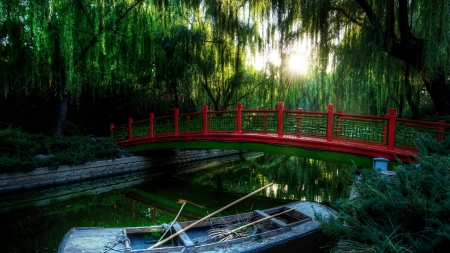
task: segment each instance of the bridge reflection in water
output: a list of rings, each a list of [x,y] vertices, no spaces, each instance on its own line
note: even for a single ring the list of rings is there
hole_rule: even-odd
[[[433,122],[396,118],[396,108],[389,109],[389,114],[378,116],[347,114],[340,111],[335,112],[333,104],[328,105],[328,112],[316,112],[299,110],[284,110],[284,104],[280,101],[277,110],[244,110],[242,103],[237,103],[237,110],[217,111],[209,111],[206,104],[201,112],[180,114],[178,109],[174,109],[174,115],[157,117],[151,112],[148,119],[136,121],[129,117],[127,124],[117,126],[111,123],[110,131],[117,144],[135,151],[174,148],[200,148],[243,149],[277,153],[279,146],[301,147],[319,150],[325,150],[371,157],[381,157],[393,160],[399,159],[406,162],[413,158],[418,153],[414,145],[414,140],[425,134],[439,142],[450,135],[450,125],[443,121]],[[262,148],[258,145],[241,145],[250,143],[255,144],[266,144],[272,148]],[[214,141],[214,147],[206,143]]]

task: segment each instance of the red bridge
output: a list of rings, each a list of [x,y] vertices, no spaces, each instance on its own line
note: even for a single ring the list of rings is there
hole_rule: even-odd
[[[318,150],[325,150],[369,157],[380,157],[392,160],[399,159],[403,161],[414,160],[414,156],[418,153],[414,145],[414,140],[424,133],[439,141],[450,135],[450,125],[443,121],[433,122],[396,118],[396,108],[391,108],[388,115],[382,116],[376,116],[347,114],[340,111],[335,112],[334,105],[330,104],[327,112],[318,112],[298,110],[284,110],[284,104],[280,101],[276,110],[244,110],[242,103],[237,103],[237,110],[219,111],[209,111],[207,105],[203,106],[202,112],[180,114],[178,109],[174,109],[174,115],[156,117],[151,112],[148,119],[134,121],[130,117],[127,124],[115,126],[112,122],[110,129],[111,135],[117,144],[135,151],[172,148],[201,148],[234,149],[268,151],[255,147],[269,145],[274,149],[287,146]]]

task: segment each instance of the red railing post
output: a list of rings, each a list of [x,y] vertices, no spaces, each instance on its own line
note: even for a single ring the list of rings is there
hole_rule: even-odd
[[[174,135],[179,135],[178,116],[179,118],[179,110],[180,109],[176,108],[174,110]]]
[[[133,136],[132,126],[133,120],[132,118],[128,118],[128,123],[129,135],[129,139],[132,140]]]
[[[238,134],[242,134],[242,116],[243,104],[241,103],[237,103],[237,132]]]
[[[154,113],[150,113],[149,116],[149,123],[150,137],[153,138],[154,136]]]
[[[299,134],[301,133],[302,123],[302,119],[303,113],[302,115],[303,110],[302,108],[298,108],[297,123],[296,129],[296,133]]]
[[[339,137],[341,136],[342,120],[342,116],[340,116],[342,115],[338,116],[337,121],[338,119],[337,135]],[[342,114],[342,110],[338,110],[337,114],[338,112],[338,114]]]
[[[334,108],[334,104],[330,104],[328,105],[327,122],[327,140],[328,142],[332,142],[333,132],[333,126]]]
[[[387,149],[390,150],[394,150],[395,141],[396,133],[396,108],[390,108],[388,118],[389,122],[388,123],[388,128],[387,145]]]
[[[268,111],[267,113],[268,108],[264,108],[264,112],[263,125],[263,132],[264,130],[263,134],[267,134],[267,121]]]
[[[113,128],[114,130],[114,123],[110,123],[110,136],[113,137],[114,133]]]
[[[438,123],[438,124],[442,126],[438,126],[437,141],[438,142],[442,141],[444,139],[445,133],[444,135],[445,127],[443,126],[445,123],[445,121],[443,120],[439,120]]]
[[[278,107],[277,105],[278,111],[278,121],[277,123],[278,137],[283,137],[283,117],[284,103],[282,102],[278,102]]]
[[[203,134],[207,134],[208,132],[208,117],[207,119],[208,115],[208,105],[204,105],[203,108]]]

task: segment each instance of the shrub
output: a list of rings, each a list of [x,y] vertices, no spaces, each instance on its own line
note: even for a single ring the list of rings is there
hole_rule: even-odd
[[[52,137],[39,134],[29,134],[24,132],[17,128],[7,128],[0,131],[0,172],[29,171],[38,167],[55,167],[65,164],[80,164],[91,161],[117,158],[128,154],[120,149],[111,138],[99,138],[84,136],[56,137]]]
[[[337,219],[325,220],[320,217],[326,234],[335,238],[336,242],[332,248],[332,252],[444,252],[450,245],[450,165],[449,138],[439,144],[426,138],[420,138],[417,144],[420,148],[420,157],[417,157],[419,164],[401,164],[396,168],[397,176],[389,178],[381,176],[371,168],[362,170],[361,180],[354,180],[351,190],[355,192],[357,197],[346,199],[341,199],[332,205],[341,213]]]

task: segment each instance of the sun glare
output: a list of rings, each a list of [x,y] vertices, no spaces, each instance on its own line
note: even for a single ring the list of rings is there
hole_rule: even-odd
[[[290,55],[289,60],[289,68],[290,70],[299,74],[305,75],[307,74],[309,69],[309,65],[308,61],[305,56],[297,53],[294,53]]]
[[[308,40],[303,40],[293,45],[285,52],[287,56],[287,60],[284,71],[288,71],[293,75],[301,75],[306,76],[311,72],[309,67],[311,63],[309,59],[310,55],[310,49],[308,45]],[[277,50],[273,49],[257,55],[249,62],[258,70],[263,70],[267,65],[269,63],[279,67],[283,64],[280,55],[280,54]]]

